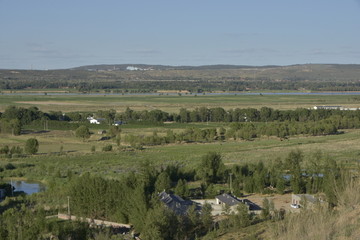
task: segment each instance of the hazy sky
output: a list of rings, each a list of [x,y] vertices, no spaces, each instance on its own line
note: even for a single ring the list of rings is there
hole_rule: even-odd
[[[360,0],[219,0],[182,0],[178,1],[164,0],[44,0],[0,0],[0,68],[35,69],[43,69],[66,68],[94,64],[113,64],[136,63],[174,65],[197,65],[220,64],[253,65],[284,65],[308,63],[353,63],[360,64]]]

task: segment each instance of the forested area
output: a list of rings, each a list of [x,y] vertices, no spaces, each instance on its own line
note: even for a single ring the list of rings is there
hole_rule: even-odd
[[[32,88],[37,89],[51,89],[74,90],[81,92],[95,92],[99,90],[116,93],[154,93],[159,92],[162,90],[168,90],[175,91],[186,90],[192,93],[196,94],[215,91],[234,91],[279,90],[295,91],[303,89],[313,91],[360,91],[360,82],[345,82],[345,83],[336,81],[332,82],[314,82],[283,80],[282,82],[278,82],[264,78],[262,78],[255,81],[249,80],[216,80],[212,81],[200,80],[169,80],[134,81],[116,80],[112,82],[104,81],[105,82],[95,81],[90,83],[83,81],[74,83],[74,82],[64,80],[60,82],[57,81],[49,82],[41,80],[25,81],[4,81],[0,82],[0,89],[7,90],[19,90]]]
[[[131,223],[135,231],[143,239],[194,239],[205,236],[216,235],[216,232],[241,228],[270,219],[275,221],[283,219],[284,213],[278,210],[271,214],[268,205],[261,215],[249,215],[247,208],[242,209],[240,205],[237,213],[231,213],[224,209],[224,214],[230,216],[219,224],[214,224],[211,214],[212,205],[208,204],[203,205],[201,211],[193,206],[188,209],[186,215],[178,215],[159,201],[158,193],[162,191],[172,192],[186,199],[211,199],[222,192],[232,192],[239,197],[251,193],[276,193],[283,194],[290,191],[294,193],[324,193],[330,209],[338,205],[339,201],[337,191],[345,186],[345,180],[354,173],[341,167],[332,159],[321,152],[315,152],[305,158],[304,153],[294,149],[283,159],[276,159],[271,163],[266,165],[262,162],[254,164],[246,164],[225,166],[219,153],[211,152],[203,156],[197,167],[192,170],[185,170],[178,165],[169,165],[165,167],[156,167],[149,162],[145,162],[138,170],[124,175],[120,180],[115,180],[89,173],[78,174],[68,173],[63,181],[61,176],[54,178],[46,194],[40,195],[41,203],[52,202],[56,199],[65,199],[69,197],[69,205],[73,215],[124,223]],[[86,223],[58,222],[44,219],[52,212],[43,210],[36,202],[37,197],[28,199],[20,197],[16,200],[7,199],[0,207],[1,216],[0,235],[5,239],[26,236],[22,239],[32,239],[42,237],[57,236],[60,240],[68,237],[79,239],[98,239],[99,234],[111,234],[102,229],[90,229]],[[67,212],[67,207],[59,201],[52,211]],[[202,183],[197,188],[187,183],[195,181]],[[233,184],[229,185],[231,175]],[[56,180],[64,183],[55,184]]]
[[[114,110],[100,110],[95,113],[83,112],[72,112],[64,114],[60,112],[53,112],[45,113],[34,107],[26,108],[10,106],[0,115],[0,132],[20,135],[24,126],[47,129],[47,128],[69,130],[75,130],[83,126],[92,127],[86,117],[93,116],[107,119],[100,126],[106,127],[111,126],[114,121],[119,121],[123,123],[149,125],[157,124],[162,125],[166,122],[191,123],[222,122],[226,124],[225,127],[213,128],[202,128],[190,127],[181,132],[175,132],[169,128],[164,135],[155,132],[150,136],[127,134],[121,140],[131,145],[157,145],[178,142],[207,142],[242,139],[240,140],[250,140],[263,136],[267,137],[274,136],[284,139],[296,135],[307,135],[316,136],[342,133],[338,130],[360,128],[360,111],[324,110],[326,109],[313,110],[300,108],[295,110],[276,110],[266,107],[259,109],[250,108],[242,109],[237,108],[228,110],[219,107],[215,108],[207,108],[203,107],[190,110],[183,108],[177,114],[169,113],[159,110],[151,110],[135,111],[129,108],[124,111],[118,113]],[[110,138],[118,138],[120,143],[121,133],[113,127],[109,127]]]

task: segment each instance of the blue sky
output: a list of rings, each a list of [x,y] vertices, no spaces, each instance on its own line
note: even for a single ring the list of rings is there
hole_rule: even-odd
[[[48,69],[67,68],[95,64],[115,64],[136,63],[174,65],[197,65],[220,64],[251,65],[284,65],[308,63],[345,63],[360,64],[360,0],[304,0],[300,1],[286,0],[184,0],[180,1],[162,0],[104,0],[100,1],[84,0],[0,0],[0,68],[32,69]]]

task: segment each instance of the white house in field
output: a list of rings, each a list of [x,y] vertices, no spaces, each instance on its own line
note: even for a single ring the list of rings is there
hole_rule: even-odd
[[[105,121],[107,119],[101,118],[97,118],[89,117],[87,118],[91,124],[99,124]]]

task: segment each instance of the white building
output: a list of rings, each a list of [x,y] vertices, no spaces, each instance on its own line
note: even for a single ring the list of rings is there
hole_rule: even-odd
[[[89,117],[87,118],[91,124],[99,124],[105,121],[107,119],[101,118],[97,118]]]

